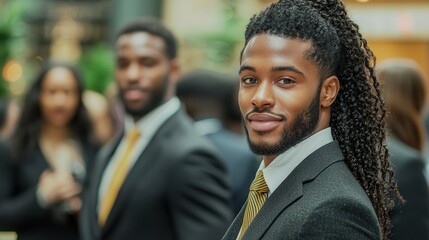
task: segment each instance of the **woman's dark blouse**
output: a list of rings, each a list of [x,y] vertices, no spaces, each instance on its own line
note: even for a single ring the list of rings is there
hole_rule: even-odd
[[[43,155],[38,145],[32,152],[25,154],[25,157],[13,158],[10,149],[6,143],[0,141],[0,231],[14,231],[18,233],[18,240],[59,239],[78,239],[77,216],[62,213],[59,206],[52,207],[47,209],[42,208],[37,201],[36,192],[37,186],[40,176],[44,170],[50,168],[47,161]],[[96,150],[88,144],[81,144],[81,147],[88,177]],[[84,178],[83,185],[87,184],[86,177]]]

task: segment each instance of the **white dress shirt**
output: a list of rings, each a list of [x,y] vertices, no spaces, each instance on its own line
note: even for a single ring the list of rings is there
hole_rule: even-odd
[[[130,169],[132,168],[139,157],[146,147],[150,142],[152,138],[164,122],[180,109],[180,100],[176,97],[174,97],[157,108],[153,110],[135,123],[132,116],[126,115],[124,121],[124,128],[125,132],[124,136],[133,128],[139,128],[141,134],[131,155]],[[98,211],[101,201],[100,201],[104,196],[109,186],[115,170],[126,144],[126,138],[122,137],[110,161],[106,167],[103,173],[98,193],[98,198],[97,211]]]

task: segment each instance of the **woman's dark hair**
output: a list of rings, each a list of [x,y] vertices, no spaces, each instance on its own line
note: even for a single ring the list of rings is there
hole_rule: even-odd
[[[369,48],[366,41],[359,32],[359,27],[348,16],[344,4],[339,0],[282,0],[272,5],[251,19],[245,33],[245,46],[256,34],[269,34],[312,42],[312,47],[306,55],[307,59],[318,65],[321,75],[321,81],[332,75],[337,76],[340,82],[340,90],[331,110],[331,120],[330,124],[334,138],[338,140],[348,166],[354,176],[359,182],[371,201],[376,212],[384,239],[388,238],[391,226],[389,216],[389,209],[394,203],[393,196],[401,200],[393,174],[393,170],[388,159],[388,152],[386,144],[385,109],[378,82],[374,73],[375,57]]]
[[[0,97],[0,129],[1,131],[4,126],[4,125],[6,122],[9,106],[9,100],[3,97]]]
[[[377,76],[382,85],[383,94],[388,112],[387,123],[388,128],[391,134],[398,139],[408,145],[422,152],[424,147],[425,131],[423,120],[423,115],[426,103],[426,87],[424,78],[418,66],[414,61],[407,59],[389,59],[381,63],[376,69]]]
[[[75,115],[72,118],[69,124],[70,131],[76,139],[85,142],[90,142],[91,140],[90,135],[92,127],[87,111],[83,103],[82,97],[84,89],[83,81],[79,70],[73,65],[65,63],[53,62],[50,61],[45,63],[25,95],[22,108],[22,112],[18,121],[15,132],[12,138],[12,145],[14,154],[18,156],[22,156],[32,151],[36,147],[43,123],[43,118],[40,106],[40,98],[42,85],[46,75],[51,69],[59,67],[68,69],[72,74],[77,83],[78,89],[78,96],[79,100]]]

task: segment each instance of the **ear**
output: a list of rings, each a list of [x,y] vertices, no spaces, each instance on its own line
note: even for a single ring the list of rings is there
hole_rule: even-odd
[[[331,106],[334,102],[338,94],[340,88],[340,84],[338,78],[335,76],[330,76],[322,82],[322,85],[320,95],[320,103],[322,108],[327,108]]]
[[[179,78],[181,72],[180,65],[177,59],[173,59],[171,60],[170,61],[170,78],[171,82],[175,84]]]

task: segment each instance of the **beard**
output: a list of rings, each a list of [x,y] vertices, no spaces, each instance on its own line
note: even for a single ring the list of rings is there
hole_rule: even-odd
[[[127,103],[124,97],[124,93],[125,89],[121,89],[119,94],[120,96],[121,101],[123,102],[126,113],[130,114],[133,118],[140,118],[144,116],[161,105],[164,101],[167,93],[169,78],[168,74],[166,74],[162,80],[162,84],[158,87],[151,90],[151,94],[149,99],[147,100],[149,101],[143,102],[141,107],[137,109],[135,108],[131,108]]]
[[[320,103],[319,94],[316,94],[309,107],[305,109],[300,113],[297,116],[290,126],[291,127],[286,126],[283,128],[281,137],[279,142],[275,144],[259,143],[252,142],[249,136],[248,130],[245,125],[243,120],[243,124],[246,133],[248,142],[251,149],[254,153],[258,155],[269,156],[279,155],[283,153],[289,149],[305,139],[311,135],[315,129],[318,123],[319,119],[319,107]],[[268,109],[260,111],[256,108],[253,112],[269,112]]]

